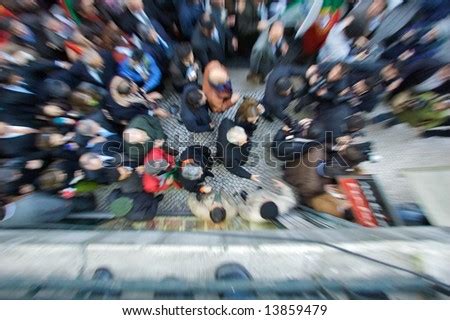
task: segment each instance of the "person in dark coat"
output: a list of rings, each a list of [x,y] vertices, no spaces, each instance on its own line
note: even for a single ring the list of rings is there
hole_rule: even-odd
[[[180,32],[179,31],[180,27],[179,26],[178,15],[176,6],[178,1],[174,0],[144,0],[145,10],[150,13],[153,18],[160,23],[164,30],[169,34],[172,39],[178,38]]]
[[[282,129],[279,130],[275,136],[271,146],[272,154],[278,159],[286,163],[286,167],[291,162],[303,156],[303,154],[307,153],[310,148],[319,148],[325,139],[325,129],[319,121],[314,121],[311,119],[304,119],[299,122],[290,121],[284,125]]]
[[[61,71],[51,75],[51,78],[62,81],[69,85],[71,88],[75,88],[83,82],[89,83],[94,85],[105,94],[108,87],[112,79],[116,73],[117,65],[111,53],[109,52],[98,52],[92,49],[89,49],[84,51],[80,60],[73,64],[70,70]]]
[[[11,69],[7,68],[2,68],[0,78],[0,120],[8,122],[15,121],[20,121],[28,126],[36,126],[36,115],[39,113],[36,107],[38,100],[35,88],[29,86],[25,79],[21,77],[18,73]]]
[[[174,89],[178,92],[183,92],[185,86],[191,83],[197,84],[198,80],[199,72],[199,67],[195,60],[191,45],[188,43],[182,43],[175,47],[175,54],[169,67],[170,78],[172,82]]]
[[[246,79],[261,82],[263,82],[266,77],[280,61],[282,57],[286,55],[289,47],[284,37],[284,24],[280,21],[276,21],[271,26],[266,36],[262,36],[255,44],[252,49],[250,60],[250,72]]]
[[[139,115],[145,115],[152,114],[152,101],[148,100],[139,91],[139,87],[133,81],[117,76],[112,79],[109,94],[107,98],[105,107],[114,122],[126,126],[135,117]]]
[[[263,98],[262,103],[265,108],[265,118],[270,121],[273,120],[272,116],[274,116],[281,120],[283,120],[286,116],[284,112],[292,100],[296,99],[293,89],[293,85],[290,77],[295,76],[303,76],[303,69],[290,65],[283,65],[275,68],[270,74],[267,80],[264,97]]]
[[[150,13],[151,6],[144,6],[143,0],[125,0],[126,8],[124,12],[120,16],[118,22],[120,28],[126,33],[131,36],[133,35],[139,36],[139,25],[143,24],[154,28],[158,35],[166,42],[170,42],[170,38],[167,34],[165,30],[157,20],[153,18],[151,11]]]
[[[124,149],[125,154],[132,160],[142,165],[145,157],[153,147],[157,146],[161,147],[165,143],[166,136],[158,119],[149,115],[135,117],[129,124],[123,133]]]
[[[72,30],[65,30],[65,26],[60,21],[49,15],[41,19],[27,19],[32,21],[25,23],[15,20],[10,20],[9,29],[13,37],[14,42],[21,45],[32,48],[34,50],[43,58],[53,60],[67,61],[68,59],[64,44],[65,40],[69,40],[72,34]]]
[[[91,197],[78,197],[68,200],[61,198],[57,196],[41,192],[35,192],[24,197],[20,197],[0,208],[0,228],[12,228],[59,222],[72,213],[83,211],[95,211],[95,200]]]
[[[210,172],[213,162],[211,151],[208,147],[199,145],[192,145],[183,151],[180,156],[179,174],[178,181],[182,186],[186,190],[193,193],[207,193],[211,192],[211,187],[206,185],[205,182],[206,177],[214,177],[211,171]]]
[[[205,94],[195,84],[191,84],[186,86],[182,96],[182,103],[180,115],[183,122],[188,130],[192,132],[200,133],[214,130],[214,124],[211,120],[209,113],[209,109],[206,98]]]
[[[200,62],[203,70],[210,61],[217,60],[222,63],[224,63],[225,57],[225,51],[227,39],[224,30],[216,25],[213,17],[209,13],[205,13],[200,17],[199,23],[192,36],[191,43],[193,48],[194,54]]]
[[[239,54],[245,57],[249,57],[253,46],[258,38],[259,34],[268,27],[268,11],[264,2],[264,0],[241,0],[237,1],[236,22],[235,28],[239,43]]]
[[[256,182],[259,182],[259,176],[250,173],[242,167],[248,160],[251,148],[251,141],[249,141],[244,129],[235,125],[234,121],[230,119],[223,119],[220,125],[218,133],[216,158],[224,164],[225,168],[233,174],[242,178],[250,179]]]
[[[188,40],[190,40],[192,36],[196,26],[201,16],[205,11],[205,5],[203,0],[181,0],[178,6],[178,17],[182,34]]]
[[[21,122],[16,121],[7,123],[3,122],[0,122],[0,158],[13,158],[29,154],[31,152],[37,151],[36,146],[36,141],[39,130],[21,124]]]
[[[155,195],[143,192],[138,192],[126,193],[119,189],[115,189],[108,197],[110,204],[110,211],[118,217],[124,217],[128,220],[133,221],[147,221],[152,220],[156,216],[159,204],[163,199],[163,195],[153,196]]]
[[[173,51],[173,47],[172,43],[165,40],[158,34],[153,26],[143,25],[145,24],[140,24],[138,28],[140,33],[140,36],[142,40],[142,50],[150,54],[155,60],[158,66],[164,75],[166,71],[174,54]]]
[[[257,127],[257,124],[260,118],[260,115],[264,113],[265,109],[257,100],[248,97],[244,97],[243,101],[239,107],[236,113],[235,118],[235,124],[240,127],[244,129],[248,137],[252,137],[253,134]]]

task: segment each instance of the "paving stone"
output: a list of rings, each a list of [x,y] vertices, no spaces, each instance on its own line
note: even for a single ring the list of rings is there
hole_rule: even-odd
[[[434,138],[424,139],[419,137],[416,130],[403,124],[386,129],[381,125],[371,125],[366,128],[366,139],[372,141],[376,152],[383,157],[379,163],[365,163],[362,167],[365,172],[376,175],[389,200],[394,204],[405,202],[414,202],[414,198],[409,189],[405,178],[400,175],[399,171],[404,168],[449,165],[448,155],[450,150],[450,139],[440,138]],[[261,120],[254,134],[252,153],[250,159],[245,167],[252,173],[261,176],[262,187],[272,189],[272,179],[281,179],[282,174],[281,163],[268,156],[270,152],[266,148],[272,137],[283,124],[278,120],[271,122]],[[168,137],[168,143],[181,152],[190,145],[197,144],[208,146],[214,153],[217,134],[217,128],[212,132],[198,134],[189,132],[176,118],[162,119],[162,126]],[[207,178],[207,183],[217,190],[222,190],[232,197],[236,197],[241,190],[251,191],[257,188],[257,184],[251,181],[237,177],[228,172],[221,164],[213,167],[214,178]],[[159,215],[190,215],[186,202],[188,194],[185,190],[171,190],[166,193],[163,201],[159,207]],[[234,90],[244,96],[248,96],[258,99],[262,99],[265,86],[248,84],[245,80],[247,71],[243,69],[232,69],[231,74]],[[169,86],[163,94],[165,98],[160,104],[166,110],[173,104],[180,105],[180,98]],[[119,185],[116,184],[103,188],[97,192],[101,208],[106,210],[108,205],[106,201],[107,195]],[[223,114],[213,114],[212,118],[218,125],[223,118],[233,118],[240,104],[240,102]],[[380,107],[373,114],[384,112],[385,108]],[[291,114],[295,104],[291,104],[287,111]],[[114,228],[123,229],[126,224],[121,227],[116,224]],[[305,229],[311,225],[305,222]],[[298,114],[294,118],[301,118]]]

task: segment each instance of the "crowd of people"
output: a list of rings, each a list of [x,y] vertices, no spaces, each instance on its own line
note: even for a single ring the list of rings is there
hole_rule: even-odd
[[[72,213],[96,211],[99,206],[93,192],[98,186],[120,184],[108,197],[110,212],[133,221],[152,220],[157,214],[159,204],[169,189],[183,189],[189,192],[187,206],[198,219],[221,223],[237,216],[255,223],[268,221],[290,211],[299,203],[344,219],[353,220],[349,204],[336,186],[336,177],[359,172],[358,164],[375,159],[370,142],[359,138],[366,123],[384,121],[387,126],[403,122],[415,127],[423,137],[449,136],[450,24],[448,0],[344,0],[338,17],[316,51],[302,50],[300,38],[294,36],[301,23],[286,26],[282,18],[291,1],[270,0],[3,0],[0,8],[0,227],[19,227],[60,221]],[[245,168],[251,151],[254,132],[261,121],[280,123],[279,129],[270,146],[271,153],[284,164],[284,181],[273,180],[272,189],[242,190],[236,199],[208,184],[214,165],[222,165],[238,179],[251,179],[257,186],[261,177]],[[182,151],[167,142],[172,133],[164,130],[160,121],[174,116],[192,133],[217,132],[215,152],[206,146],[194,143]],[[247,81],[266,85],[262,101],[242,96],[234,90],[227,65],[237,57],[249,61]],[[181,103],[166,110],[160,106],[166,92],[172,89],[179,94]],[[223,113],[231,108],[237,109],[234,119],[222,117],[220,124],[212,121],[211,113]],[[384,113],[372,119],[368,114],[383,101],[387,108]],[[293,102],[294,112],[286,111]],[[298,119],[305,112],[311,116]]]

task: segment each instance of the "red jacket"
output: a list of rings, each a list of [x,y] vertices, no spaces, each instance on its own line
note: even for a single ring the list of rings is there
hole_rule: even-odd
[[[158,176],[144,173],[142,180],[144,191],[148,193],[158,193],[169,189],[172,185],[169,186],[165,183],[161,185]],[[147,155],[144,160],[144,164],[152,160],[156,160],[165,159],[169,163],[169,167],[168,172],[175,167],[175,158],[171,155],[168,154],[160,148],[153,148]]]

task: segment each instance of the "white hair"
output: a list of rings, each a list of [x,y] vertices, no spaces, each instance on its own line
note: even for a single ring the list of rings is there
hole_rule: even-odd
[[[248,138],[247,137],[245,130],[242,127],[236,126],[232,128],[227,132],[227,139],[230,143],[238,145],[239,143],[240,142]]]

